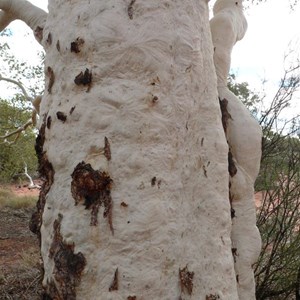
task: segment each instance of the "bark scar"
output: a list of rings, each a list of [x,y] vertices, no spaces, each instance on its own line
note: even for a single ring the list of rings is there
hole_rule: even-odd
[[[185,268],[181,269],[179,269],[179,277],[180,281],[181,291],[182,292],[186,291],[190,296],[192,293],[193,288],[193,284],[194,272],[191,272],[189,271],[187,265]]]
[[[136,0],[131,0],[131,1],[128,7],[128,15],[131,20],[133,19],[133,5],[135,4]]]
[[[83,161],[76,166],[72,174],[71,191],[72,195],[75,200],[75,206],[82,202],[86,209],[91,209],[91,220],[90,225],[95,227],[98,223],[97,217],[98,215],[98,211],[100,206],[104,206],[104,210],[103,217],[106,218],[107,217],[111,232],[114,234],[114,231],[112,221],[112,207],[111,188],[113,181],[110,177],[108,173],[96,170],[93,169],[90,164],[87,164]]]
[[[225,134],[227,133],[228,121],[230,119],[232,119],[231,115],[228,111],[228,100],[224,98],[222,101],[219,97],[219,99],[220,107],[222,115],[222,123]]]
[[[53,273],[55,281],[49,284],[48,293],[52,298],[50,299],[61,299],[60,296],[63,299],[76,299],[76,288],[79,284],[81,280],[81,275],[86,265],[86,260],[81,252],[74,253],[75,244],[66,244],[63,239],[62,235],[60,231],[61,227],[61,222],[63,217],[60,213],[56,219],[53,224],[53,228],[54,234],[52,243],[49,250],[49,258],[52,258],[54,261],[54,268]]]
[[[118,267],[115,271],[113,280],[109,288],[110,293],[112,291],[118,290]]]

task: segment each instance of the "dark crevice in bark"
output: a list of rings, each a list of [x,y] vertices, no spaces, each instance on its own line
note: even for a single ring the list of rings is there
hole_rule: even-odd
[[[136,0],[131,0],[130,4],[129,4],[127,12],[128,12],[128,15],[131,20],[133,19],[133,10],[134,12],[133,5],[135,4]]]
[[[228,111],[228,100],[224,98],[222,101],[219,97],[219,102],[221,110],[222,116],[222,123],[225,134],[227,133],[228,120],[233,118],[232,117]]]
[[[237,170],[233,157],[232,153],[230,148],[229,147],[228,158],[228,171],[231,177],[234,177],[236,175],[237,171]]]
[[[105,137],[104,140],[104,155],[109,162],[111,159],[111,153],[110,144],[107,137]]]
[[[222,124],[226,138],[227,138],[228,121],[229,119],[233,120],[231,115],[228,111],[228,100],[224,98],[222,101],[219,97],[219,101],[222,119]],[[231,178],[235,176],[237,172],[237,169],[235,164],[233,155],[231,151],[230,145],[227,140],[229,149],[228,154],[228,172]],[[232,208],[232,204],[233,196],[231,192],[231,183],[229,180],[229,198],[231,213],[232,220],[235,216],[235,210]]]
[[[211,295],[206,295],[206,300],[216,300],[220,299],[220,296],[217,294],[212,295],[214,294],[209,294]]]
[[[39,166],[38,170],[40,175],[40,177],[43,181],[42,187],[39,196],[36,206],[36,210],[33,214],[30,221],[29,227],[32,232],[38,235],[40,242],[41,240],[40,229],[42,222],[42,217],[46,200],[46,196],[50,189],[53,183],[54,179],[54,170],[52,164],[48,160],[46,153],[43,149],[44,144],[45,140],[45,133],[47,116],[44,116],[43,122],[36,140],[35,148],[38,160],[38,164]]]
[[[112,209],[111,186],[113,181],[110,177],[108,173],[99,171],[92,168],[90,164],[86,164],[85,162],[80,162],[75,168],[72,174],[71,191],[72,195],[75,200],[75,205],[82,203],[86,209],[91,209],[91,220],[90,224],[95,227],[98,223],[97,219],[99,207],[102,206],[104,207],[103,217],[108,218],[108,222],[112,233],[114,233],[112,222]]]
[[[54,84],[55,78],[54,72],[52,68],[49,66],[48,65],[46,75],[49,77],[48,86],[47,90],[50,95],[52,92],[52,88]]]
[[[112,291],[118,290],[118,267],[115,271],[113,280],[109,288],[110,293]]]

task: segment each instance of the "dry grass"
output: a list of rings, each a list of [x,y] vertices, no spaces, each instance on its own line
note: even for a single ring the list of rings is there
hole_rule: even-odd
[[[41,299],[41,283],[40,285],[42,273],[40,269],[36,267],[34,268],[19,267],[19,268],[14,270],[9,274],[4,274],[0,271],[0,300],[15,300],[19,299],[28,300],[37,300]]]
[[[7,207],[15,209],[26,208],[33,207],[37,201],[37,197],[35,196],[17,196],[13,194],[10,190],[3,188],[0,187],[0,208]]]

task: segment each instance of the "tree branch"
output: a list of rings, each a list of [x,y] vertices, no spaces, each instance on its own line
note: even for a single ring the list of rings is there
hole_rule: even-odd
[[[30,183],[28,187],[30,189],[40,189],[41,187],[40,185],[36,184],[35,185],[31,177],[28,173],[27,169],[27,165],[24,161],[24,175],[29,179]]]
[[[34,108],[33,107],[31,118],[24,124],[19,127],[15,130],[11,132],[7,133],[3,136],[0,136],[0,139],[4,140],[4,143],[12,144],[16,142],[22,132],[26,130],[31,125],[35,126],[38,113],[39,113],[39,105],[41,100],[41,96],[38,96],[34,99],[29,96],[21,82],[8,78],[2,77],[0,74],[0,80],[6,81],[14,84],[18,86],[21,90],[26,100],[31,102]],[[16,138],[11,142],[10,142],[6,139],[16,134]]]
[[[44,27],[48,14],[44,11],[25,0],[0,0],[0,9],[2,10],[0,13],[0,31],[6,28],[11,21],[18,19],[23,21],[34,31],[36,39],[41,43],[42,37],[41,33]]]
[[[13,131],[3,136],[0,136],[0,139],[4,139],[5,140],[10,137],[14,135],[16,135],[16,137],[14,141],[12,142],[5,141],[5,143],[7,143],[12,144],[16,142],[19,137],[21,132],[26,130],[27,128],[28,127],[33,124],[32,118],[30,119],[24,124],[20,126],[20,127]]]
[[[19,82],[15,80],[8,78],[2,77],[2,75],[0,75],[0,82],[1,80],[12,83],[16,85],[21,89],[23,94],[26,99],[27,100],[31,102],[34,100],[29,96],[21,82]]]

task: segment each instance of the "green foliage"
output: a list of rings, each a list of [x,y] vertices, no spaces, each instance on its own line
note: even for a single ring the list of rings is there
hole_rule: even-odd
[[[21,133],[19,139],[14,143],[10,143],[15,139],[15,135],[8,139],[0,141],[0,181],[8,181],[18,177],[18,175],[24,172],[24,166],[26,161],[29,174],[34,175],[37,168],[37,160],[34,148],[36,132],[32,128],[28,128],[26,131]],[[31,112],[23,108],[18,101],[10,103],[0,99],[0,136],[2,136],[9,132],[12,132],[26,122],[31,116]]]
[[[258,109],[257,105],[260,101],[261,99],[258,94],[257,94],[249,89],[249,86],[247,82],[244,82],[240,83],[236,81],[236,77],[234,74],[230,74],[228,78],[228,87],[244,104],[251,112],[254,117],[257,117]]]
[[[43,93],[44,85],[44,74],[43,67],[44,53],[39,53],[41,63],[35,65],[31,65],[17,58],[11,50],[9,46],[10,42],[13,37],[11,30],[6,30],[0,34],[0,77],[2,92],[0,95],[0,136],[4,136],[14,131],[18,128],[26,123],[31,118],[32,110],[32,105],[31,101],[35,96]],[[27,164],[28,172],[31,176],[35,175],[37,167],[37,161],[34,148],[35,138],[37,131],[30,126],[26,130],[21,133],[15,143],[12,143],[16,137],[16,134],[6,139],[0,138],[0,181],[10,181],[13,179],[20,179],[24,170],[25,163]],[[16,80],[23,88],[23,90],[16,84],[6,81],[6,78]]]
[[[255,270],[256,274],[257,288],[257,299],[291,299],[296,289],[297,276],[300,263],[300,237],[299,233],[300,207],[300,144],[299,138],[278,136],[273,135],[277,142],[273,149],[273,155],[266,155],[262,162],[260,173],[257,183],[256,188],[260,189],[262,196],[262,205],[259,210],[257,223],[262,234],[263,248],[257,265]]]

